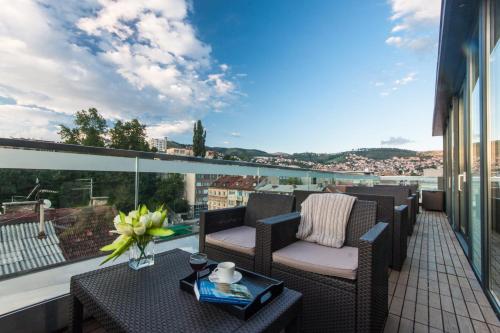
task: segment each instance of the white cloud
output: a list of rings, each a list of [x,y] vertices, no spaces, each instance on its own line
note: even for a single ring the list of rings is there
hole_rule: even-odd
[[[392,9],[392,13],[391,20],[404,20],[409,23],[423,23],[427,22],[434,23],[440,19],[441,0],[390,0],[391,5]]]
[[[188,132],[192,130],[194,122],[193,120],[181,120],[183,121],[168,122],[164,122],[147,127],[147,135],[150,137],[158,138],[172,135],[173,134],[180,134]]]
[[[397,46],[399,47],[403,45],[404,41],[401,37],[391,36],[387,38],[385,42],[387,43],[385,44]]]
[[[0,105],[0,132],[2,137],[17,137],[29,139],[42,139],[58,141],[59,137],[56,133],[59,131],[59,124],[66,124],[70,121],[69,116],[51,111],[39,108],[35,106],[7,105]]]
[[[389,0],[392,13],[390,19],[396,23],[390,32],[394,34],[399,32],[402,36],[393,35],[386,39],[386,44],[398,47],[405,47],[417,52],[427,52],[433,50],[437,43],[441,4],[441,0]]]
[[[413,141],[407,138],[401,137],[390,137],[389,139],[381,141],[381,145],[390,146],[398,146],[405,145],[409,143],[412,143]]]
[[[241,137],[241,134],[238,132],[232,132],[229,134],[233,137]]]
[[[124,119],[137,118],[149,125],[157,125],[155,129],[160,130],[164,124],[177,124],[199,118],[213,108],[222,109],[237,97],[237,85],[228,77],[230,70],[228,65],[215,66],[216,60],[211,57],[211,46],[200,40],[188,18],[190,11],[189,0],[124,0],[120,1],[98,0],[54,2],[46,0],[5,1],[0,12],[0,97],[12,99],[19,105],[37,105],[31,112],[39,110],[50,110],[57,114],[72,115],[78,110],[96,107],[107,119]]]
[[[415,80],[416,74],[416,72],[412,72],[410,73],[404,77],[400,79],[399,79],[394,82],[396,86],[398,86],[405,85]]]
[[[408,25],[406,24],[398,24],[392,28],[391,32],[393,33],[401,31],[408,29]]]

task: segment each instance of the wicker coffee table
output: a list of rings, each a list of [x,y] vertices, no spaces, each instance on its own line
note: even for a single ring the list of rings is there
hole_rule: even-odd
[[[109,332],[279,332],[284,329],[288,332],[298,331],[298,319],[301,309],[302,295],[295,291],[285,288],[283,293],[246,321],[237,318],[214,305],[198,302],[193,296],[179,289],[179,280],[192,272],[188,262],[190,253],[177,249],[160,254],[155,257],[155,265],[135,272],[125,263],[71,277],[71,293],[73,301],[72,314],[72,330],[77,333],[82,331],[83,308],[92,316]]]

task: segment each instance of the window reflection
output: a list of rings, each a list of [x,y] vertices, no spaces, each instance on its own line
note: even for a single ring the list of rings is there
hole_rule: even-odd
[[[492,2],[491,14],[492,13],[491,40],[489,79],[490,90],[489,97],[490,118],[489,125],[489,138],[491,147],[490,174],[490,183],[491,191],[490,196],[491,208],[491,212],[490,253],[490,288],[493,294],[500,299],[500,45],[499,41],[500,31],[500,20],[499,16],[500,6],[500,0],[496,0]]]

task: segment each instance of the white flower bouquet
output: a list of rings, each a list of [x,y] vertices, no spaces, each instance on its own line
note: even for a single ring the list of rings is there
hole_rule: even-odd
[[[167,210],[162,207],[151,213],[146,205],[140,205],[137,210],[133,210],[127,215],[120,211],[118,215],[114,218],[114,222],[115,230],[110,231],[119,235],[114,242],[99,249],[104,252],[114,251],[99,264],[101,265],[112,259],[115,260],[132,246],[137,246],[139,253],[138,262],[147,258],[146,248],[153,239],[153,237],[162,237],[174,235],[174,231],[163,227],[167,224]]]

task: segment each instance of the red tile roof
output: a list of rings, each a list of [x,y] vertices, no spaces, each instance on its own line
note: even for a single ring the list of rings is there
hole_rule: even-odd
[[[210,187],[215,188],[221,188],[228,189],[239,190],[254,191],[258,183],[258,177],[254,176],[223,176],[215,180]]]

